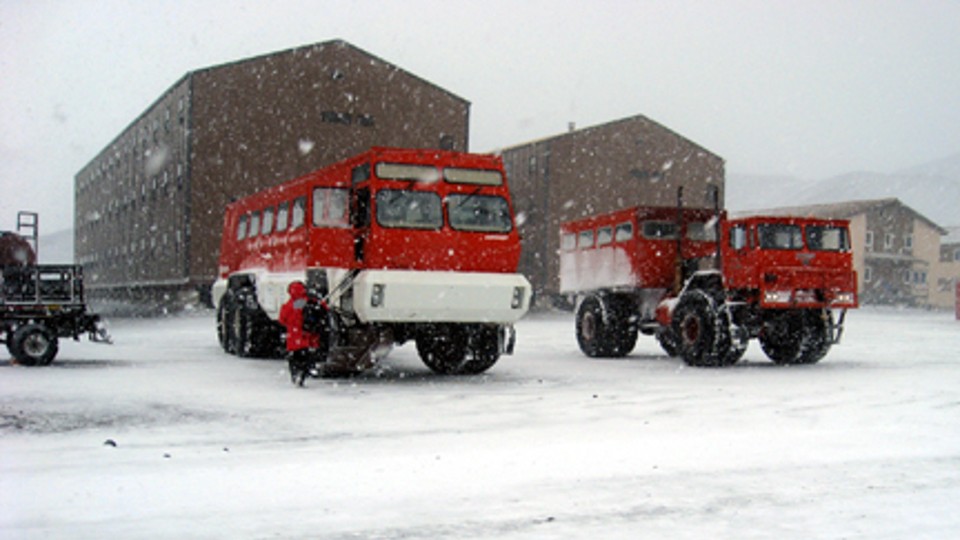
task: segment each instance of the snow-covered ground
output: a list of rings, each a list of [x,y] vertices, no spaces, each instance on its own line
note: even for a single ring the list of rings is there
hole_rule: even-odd
[[[428,373],[411,344],[395,350],[380,369],[346,381],[312,380],[305,389],[291,387],[283,362],[238,359],[219,352],[209,312],[158,320],[113,320],[114,346],[64,342],[56,364],[42,369],[16,366],[0,356],[0,538],[498,538],[960,538],[960,323],[945,313],[864,309],[850,313],[845,341],[816,366],[776,367],[752,343],[743,362],[729,369],[692,369],[662,355],[652,339],[642,337],[632,356],[619,360],[591,360],[579,354],[567,314],[534,315],[518,324],[518,351],[479,377],[441,377]]]

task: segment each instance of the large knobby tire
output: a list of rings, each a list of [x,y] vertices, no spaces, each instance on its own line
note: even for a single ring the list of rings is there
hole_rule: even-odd
[[[803,334],[801,353],[797,363],[804,364],[815,364],[825,357],[832,345],[831,331],[833,324],[832,314],[828,311],[811,310],[806,313]]]
[[[589,357],[604,357],[610,355],[610,342],[609,329],[606,323],[603,307],[598,297],[590,296],[582,301],[577,311],[576,318],[576,335],[579,347],[584,354]]]
[[[230,324],[234,301],[232,292],[228,290],[224,294],[220,301],[217,311],[217,330],[218,340],[223,350],[231,355],[234,351],[234,346],[232,336],[232,330]]]
[[[56,335],[40,324],[30,323],[19,327],[13,332],[11,344],[9,348],[12,355],[22,366],[45,366],[52,363],[58,351],[58,343]]]
[[[609,309],[607,325],[610,339],[610,344],[607,352],[609,357],[623,357],[629,354],[635,348],[638,337],[638,331],[636,323],[636,312],[634,304],[630,298],[625,296],[613,296],[608,299]]]
[[[468,335],[463,325],[453,324],[435,324],[420,332],[416,337],[416,347],[419,355],[426,366],[436,373],[448,375],[461,373],[467,359],[468,345]]]
[[[770,359],[779,365],[797,365],[818,363],[827,353],[833,343],[830,334],[832,326],[832,316],[828,311],[808,310],[803,312],[797,311],[787,311],[777,314],[768,320],[760,337],[761,347]]]
[[[673,357],[679,356],[680,352],[680,344],[678,336],[672,327],[665,327],[657,330],[656,333],[656,337],[661,347],[668,356]]]
[[[733,347],[730,332],[730,326],[727,314],[719,309],[711,296],[702,291],[694,290],[686,293],[681,297],[674,312],[672,330],[678,338],[678,351],[688,365],[696,367],[719,367],[731,365],[737,362],[743,353],[743,348]]]
[[[782,365],[799,364],[803,349],[805,318],[802,312],[794,310],[783,310],[770,313],[764,322],[762,330],[758,338],[763,351],[773,362]]]
[[[502,351],[500,329],[497,325],[481,325],[472,328],[469,333],[468,346],[469,359],[461,366],[459,373],[473,375],[483,373],[492,367],[498,360]]]

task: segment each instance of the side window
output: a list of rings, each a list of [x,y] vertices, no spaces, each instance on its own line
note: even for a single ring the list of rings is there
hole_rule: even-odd
[[[276,222],[276,231],[281,232],[286,230],[288,226],[289,210],[289,202],[282,202],[279,206],[277,211]]]
[[[248,237],[251,238],[255,237],[259,234],[260,224],[260,219],[261,215],[260,211],[254,211],[251,215],[248,232]]]
[[[303,226],[305,222],[306,206],[306,197],[299,197],[293,201],[293,206],[291,214],[291,230],[295,230]]]
[[[598,228],[597,235],[597,246],[600,247],[609,244],[613,241],[613,229],[609,226]]]
[[[591,228],[590,230],[584,230],[579,233],[578,244],[578,248],[582,249],[586,249],[594,247],[594,232]]]
[[[739,225],[732,228],[731,227],[729,241],[730,247],[736,250],[740,250],[745,248],[747,244],[746,238],[747,238],[745,226]]]
[[[576,249],[576,245],[577,241],[575,233],[563,233],[561,236],[561,249],[564,251],[572,251]]]
[[[263,212],[263,219],[261,227],[261,235],[267,235],[271,233],[273,229],[274,219],[274,207],[267,207]]]
[[[246,237],[248,217],[245,213],[239,219],[236,232],[236,236],[237,240],[242,240]]]
[[[642,223],[644,237],[651,239],[676,239],[676,225],[672,222],[649,221]]]
[[[615,229],[615,242],[621,242],[631,240],[633,237],[633,224],[630,222],[626,222],[617,225]]]
[[[334,188],[315,188],[313,192],[313,224],[316,226],[343,226],[348,224],[347,215],[347,207],[349,192],[347,189]]]

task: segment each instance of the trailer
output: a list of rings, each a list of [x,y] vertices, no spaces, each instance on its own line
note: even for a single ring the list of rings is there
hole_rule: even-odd
[[[11,356],[20,364],[26,366],[45,366],[53,362],[59,350],[59,338],[71,338],[77,340],[85,333],[93,342],[110,342],[110,338],[99,316],[88,312],[84,296],[82,267],[78,265],[37,265],[36,249],[38,217],[35,212],[18,212],[17,232],[0,232],[0,342],[5,344]],[[29,230],[29,235],[20,234]]]
[[[241,356],[275,356],[284,343],[283,328],[277,321],[290,282],[303,280],[318,304],[328,307],[322,327],[324,347],[314,355],[320,373],[331,376],[358,372],[370,368],[395,345],[414,340],[421,359],[432,371],[445,374],[477,374],[491,368],[502,354],[511,354],[516,337],[512,325],[528,311],[531,293],[530,283],[516,271],[521,251],[504,168],[499,157],[448,151],[376,147],[367,152],[235,202],[226,208],[220,258],[219,276],[211,292],[217,308],[218,336],[224,351]]]
[[[638,207],[568,222],[561,225],[561,292],[576,298],[576,337],[582,353],[592,357],[616,357],[630,354],[640,333],[655,336],[666,353],[683,358],[690,366],[729,366],[740,360],[750,339],[757,339],[766,355],[777,364],[811,364],[820,361],[841,338],[846,310],[858,306],[856,283],[847,221],[797,217],[756,216],[731,220],[720,209],[683,208],[681,190],[677,207]]]

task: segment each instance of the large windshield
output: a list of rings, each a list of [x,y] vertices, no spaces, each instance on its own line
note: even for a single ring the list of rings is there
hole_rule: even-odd
[[[430,192],[402,190],[382,190],[377,193],[376,200],[376,215],[378,223],[383,227],[400,228],[431,229],[438,229],[442,227],[442,214],[440,197],[436,193]]]
[[[808,249],[815,251],[843,251],[849,249],[849,242],[846,228],[829,226],[807,226],[806,229]]]
[[[447,199],[449,218],[451,227],[458,230],[489,232],[508,232],[512,229],[512,225],[508,203],[503,197],[495,196],[464,194],[450,194]]]
[[[796,225],[776,224],[761,224],[758,228],[760,248],[765,249],[788,250],[800,250],[803,246],[803,240],[800,226]]]

